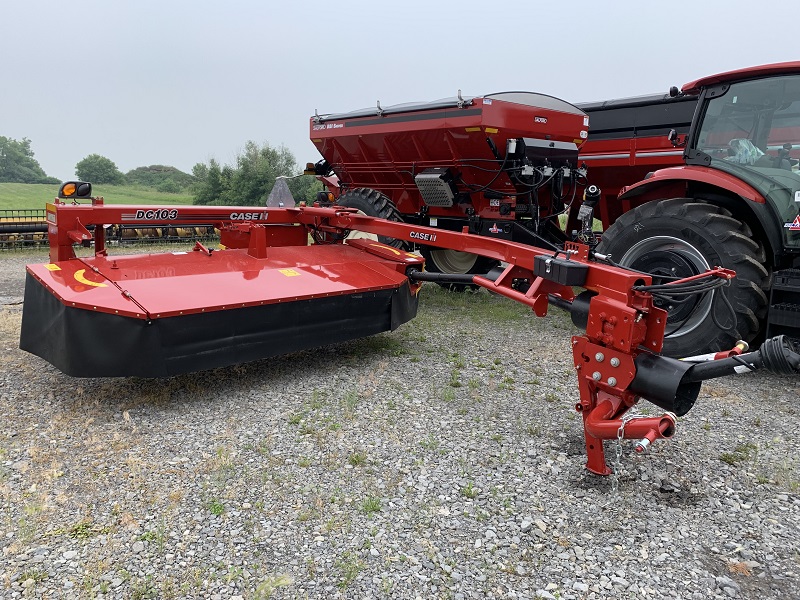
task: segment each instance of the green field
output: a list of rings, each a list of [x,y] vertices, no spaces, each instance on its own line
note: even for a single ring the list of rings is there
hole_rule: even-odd
[[[93,196],[102,196],[107,204],[134,204],[159,205],[192,204],[192,196],[187,193],[175,194],[158,192],[150,188],[134,186],[101,185],[93,186]],[[47,202],[52,202],[58,193],[59,186],[47,184],[34,184],[0,183],[0,209],[44,209]]]

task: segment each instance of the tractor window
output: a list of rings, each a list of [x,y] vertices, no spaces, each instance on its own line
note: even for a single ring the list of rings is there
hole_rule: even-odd
[[[770,157],[776,168],[785,168],[798,165],[796,160],[800,155],[800,76],[785,76],[734,83],[727,92],[707,101],[699,135],[697,147],[714,158],[720,158],[740,164],[753,165],[763,157],[759,164],[766,167]],[[788,164],[779,161],[785,158],[795,159]]]
[[[800,76],[776,76],[731,84],[727,91],[714,97],[706,95],[703,117],[693,145],[711,159],[710,166],[730,173],[754,187],[767,199],[784,223],[794,223],[800,209]],[[783,232],[787,246],[800,247],[800,232],[787,226]]]

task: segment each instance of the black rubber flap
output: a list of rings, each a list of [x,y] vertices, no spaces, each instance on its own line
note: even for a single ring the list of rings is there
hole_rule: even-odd
[[[66,374],[77,377],[163,377],[233,365],[354,339],[392,330],[416,316],[418,301],[406,282],[399,288],[189,315],[159,319],[151,322],[65,306],[28,273],[26,281],[20,348],[41,357]]]

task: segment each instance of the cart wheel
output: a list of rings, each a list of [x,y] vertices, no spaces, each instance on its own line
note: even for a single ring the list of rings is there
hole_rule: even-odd
[[[500,265],[499,261],[473,254],[454,250],[425,247],[420,250],[426,261],[426,271],[450,274],[477,274],[484,275]],[[479,286],[472,284],[440,283],[442,287],[455,291],[478,290]]]
[[[365,215],[395,221],[403,221],[395,205],[387,196],[375,190],[368,188],[356,188],[345,192],[337,200],[336,205],[357,209]],[[378,236],[378,240],[385,245],[400,249],[406,249],[406,241],[384,236]]]

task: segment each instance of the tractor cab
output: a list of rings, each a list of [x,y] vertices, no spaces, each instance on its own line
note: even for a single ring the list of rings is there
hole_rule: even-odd
[[[757,73],[751,78],[716,76],[722,81],[698,82],[684,86],[699,88],[700,100],[694,125],[690,133],[685,156],[687,164],[710,168],[725,173],[751,187],[762,197],[782,233],[782,244],[785,249],[800,249],[800,101],[800,62],[793,72],[785,73],[786,67],[774,74]]]

